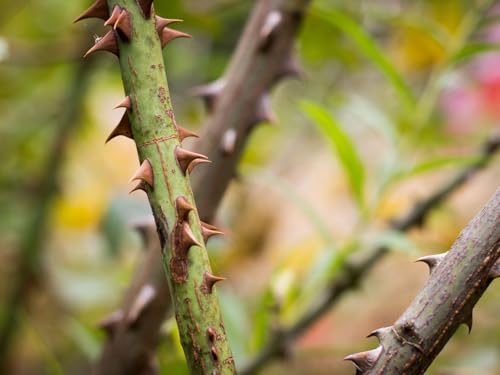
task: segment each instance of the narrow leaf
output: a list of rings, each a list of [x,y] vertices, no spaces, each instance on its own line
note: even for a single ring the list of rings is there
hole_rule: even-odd
[[[300,105],[305,114],[320,128],[334,147],[335,152],[349,181],[353,195],[360,207],[364,207],[363,191],[364,183],[364,168],[355,148],[348,135],[345,133],[340,125],[332,115],[322,107],[310,101],[302,101]]]

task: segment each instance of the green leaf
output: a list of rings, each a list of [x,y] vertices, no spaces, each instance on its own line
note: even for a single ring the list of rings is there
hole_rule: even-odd
[[[474,42],[466,45],[455,54],[450,60],[451,64],[456,64],[463,63],[473,58],[478,55],[490,52],[496,52],[500,51],[500,43],[478,42]]]
[[[312,13],[323,20],[336,27],[349,36],[360,50],[386,77],[400,97],[401,100],[409,110],[414,108],[416,103],[413,93],[403,78],[393,65],[389,61],[386,57],[384,52],[380,49],[375,40],[359,26],[359,22],[357,22],[345,14],[336,9],[328,9],[317,6],[312,8]]]
[[[314,122],[323,132],[334,147],[335,152],[348,179],[350,184],[352,193],[360,208],[364,209],[364,200],[363,196],[364,182],[364,168],[360,158],[358,155],[354,145],[349,138],[340,125],[329,112],[322,107],[310,101],[302,101],[300,105],[305,114],[314,121]]]

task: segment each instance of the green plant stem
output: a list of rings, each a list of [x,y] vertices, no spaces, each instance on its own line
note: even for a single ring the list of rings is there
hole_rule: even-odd
[[[150,16],[140,9],[137,2],[132,0],[108,0],[109,14],[117,6],[127,13],[131,29],[129,37],[125,39],[120,33],[113,33],[118,43],[120,65],[125,91],[131,103],[128,115],[141,166],[136,175],[147,192],[160,240],[164,268],[167,278],[181,340],[189,370],[193,374],[235,374],[234,360],[227,340],[216,291],[212,286],[214,281],[203,237],[201,225],[195,205],[187,168],[190,163],[182,161],[186,154],[180,143],[180,138],[175,120],[165,72],[160,39],[155,22],[154,13]]]
[[[304,14],[310,1],[259,0],[247,23],[244,33],[231,59],[230,66],[223,78],[230,84],[222,89],[216,94],[219,104],[214,106],[204,127],[204,135],[195,146],[209,156],[213,163],[208,169],[194,171],[192,184],[200,215],[206,221],[212,221],[224,192],[234,176],[239,157],[255,124],[255,115],[258,111],[260,99],[285,75],[283,65],[288,62],[292,55],[293,44]],[[147,309],[142,310],[137,324],[131,325],[123,318],[114,323],[117,330],[108,339],[97,365],[100,374],[135,374],[134,369],[151,369],[151,360],[154,356],[158,340],[151,339],[159,334],[160,327],[168,313],[170,297],[161,291],[165,284],[164,277],[158,272],[162,265],[146,262],[139,274],[150,275],[145,278],[137,278],[128,290],[139,292],[144,285],[148,284],[159,290]],[[254,39],[262,28],[264,22],[273,9],[284,13],[282,25],[274,36],[274,42],[266,51],[258,50]],[[234,128],[239,135],[233,153],[221,153],[221,143],[225,133]],[[124,313],[129,310],[134,298],[127,295],[121,309]],[[249,81],[245,77],[252,77],[253,90],[246,89]],[[239,94],[233,95],[236,90]]]
[[[19,247],[19,260],[12,284],[13,285],[6,303],[6,310],[2,319],[0,329],[0,373],[9,373],[8,366],[8,356],[13,344],[14,338],[20,323],[20,312],[27,299],[30,288],[39,271],[40,259],[47,230],[48,217],[51,210],[53,200],[57,193],[60,172],[63,165],[67,144],[79,123],[81,112],[81,104],[88,87],[90,72],[93,68],[93,64],[78,63],[73,74],[73,78],[70,85],[56,135],[50,150],[42,180],[39,186],[39,191],[33,214],[23,235]]]

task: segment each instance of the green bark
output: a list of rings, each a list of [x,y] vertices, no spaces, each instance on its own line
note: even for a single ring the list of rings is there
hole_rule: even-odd
[[[211,286],[219,279],[212,275],[203,237],[204,228],[201,223],[195,206],[189,178],[189,169],[198,163],[206,161],[203,156],[190,153],[182,148],[181,141],[185,134],[176,124],[168,87],[161,48],[169,38],[179,36],[174,30],[159,28],[159,21],[150,10],[152,1],[107,0],[107,13],[112,19],[107,23],[117,26],[111,35],[107,35],[92,48],[118,52],[125,92],[130,101],[123,105],[128,108],[124,118],[113,134],[131,136],[136,144],[141,166],[133,178],[140,181],[138,188],[146,191],[151,205],[161,243],[164,266],[171,293],[182,344],[190,372],[194,374],[235,374],[234,363],[226,336],[215,290]],[[97,1],[90,16],[103,18],[103,1]],[[121,9],[116,12],[117,4]]]

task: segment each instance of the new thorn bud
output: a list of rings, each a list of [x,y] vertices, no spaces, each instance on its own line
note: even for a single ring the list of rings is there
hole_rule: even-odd
[[[236,145],[237,137],[237,133],[236,129],[232,128],[229,128],[224,134],[221,141],[221,151],[222,151],[224,155],[230,155],[234,153]]]
[[[154,186],[154,175],[152,167],[149,161],[150,160],[145,159],[139,168],[129,181],[131,182],[137,180],[143,181],[149,185],[152,189]]]
[[[115,333],[116,329],[119,324],[123,319],[124,315],[123,311],[121,309],[113,312],[105,317],[97,324],[99,328],[103,329],[107,334],[107,335],[111,337]]]

